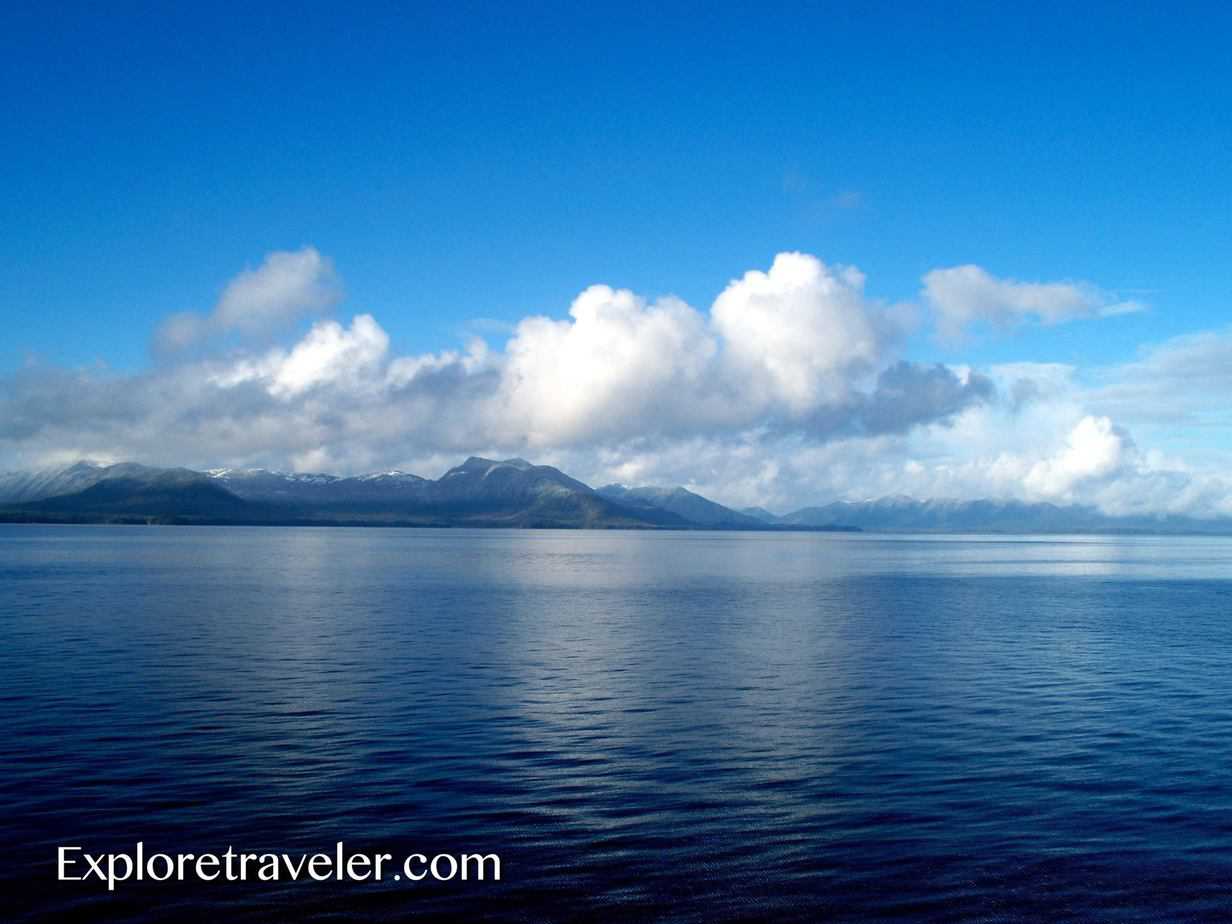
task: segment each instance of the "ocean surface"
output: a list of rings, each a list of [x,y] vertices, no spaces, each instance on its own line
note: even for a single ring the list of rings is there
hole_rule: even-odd
[[[1173,537],[1029,537],[361,529],[0,526],[0,917],[9,921],[843,921],[1225,921],[1232,917],[1232,539]],[[148,852],[329,851],[341,839],[349,851],[500,854],[501,882],[141,883],[55,882],[56,847],[131,851],[140,839]]]

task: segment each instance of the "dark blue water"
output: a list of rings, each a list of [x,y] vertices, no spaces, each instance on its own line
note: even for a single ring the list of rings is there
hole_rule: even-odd
[[[925,538],[848,535],[220,528],[0,527],[0,867],[7,920],[650,920],[706,922],[728,920],[1226,920],[1232,910],[1232,540],[1175,538]],[[499,853],[501,883],[124,883],[112,894],[99,884],[55,882],[55,847],[131,851],[137,839],[156,851],[329,850],[341,838],[350,850]]]

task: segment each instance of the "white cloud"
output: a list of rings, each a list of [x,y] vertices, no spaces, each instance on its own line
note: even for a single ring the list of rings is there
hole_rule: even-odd
[[[522,438],[528,446],[547,447],[584,441],[606,435],[625,435],[634,427],[647,433],[683,425],[680,415],[689,405],[694,413],[707,403],[706,387],[718,346],[702,315],[678,299],[669,298],[650,304],[630,291],[594,285],[579,295],[570,308],[571,321],[532,316],[522,321],[507,345],[498,396],[509,439]]]
[[[325,310],[341,297],[340,285],[331,262],[310,246],[295,252],[272,252],[258,269],[242,272],[226,286],[213,314],[222,328],[258,329],[309,312]]]
[[[712,315],[716,331],[724,338],[727,358],[746,389],[754,390],[802,415],[819,405],[843,401],[854,384],[883,358],[888,339],[864,297],[864,277],[855,267],[830,268],[814,257],[799,253],[781,253],[775,259],[769,272],[751,271],[729,285],[714,302]]]
[[[1106,413],[1157,425],[1183,424],[1188,428],[1207,426],[1227,427],[1232,421],[1232,406],[1226,398],[1232,391],[1232,328],[1181,335],[1143,349],[1137,359],[1129,363],[1097,370],[1095,377],[1097,384],[1090,393],[1090,400]]]
[[[1074,488],[1086,480],[1106,477],[1115,473],[1132,447],[1125,435],[1114,427],[1111,420],[1105,417],[1086,416],[1081,419],[1070,432],[1065,447],[1055,455],[1038,461],[1032,465],[1024,480],[1025,487],[1031,493],[1046,499],[1072,500]]]
[[[1009,328],[1030,318],[1048,326],[1085,317],[1104,317],[1141,311],[1145,306],[1135,301],[1121,301],[1087,283],[1063,282],[1039,283],[997,278],[978,266],[965,265],[929,271],[923,278],[923,298],[935,312],[938,331],[944,339],[956,340],[974,323],[985,322],[1000,328]]]
[[[389,337],[370,315],[360,315],[353,318],[349,330],[332,321],[319,322],[276,366],[269,383],[270,393],[279,398],[290,398],[325,384],[344,385],[354,392],[375,386],[388,350]]]
[[[567,319],[529,317],[518,324],[497,365],[500,371],[491,423],[506,443],[541,449],[622,439],[647,440],[766,426],[809,429],[819,434],[849,426],[905,427],[940,412],[927,400],[913,405],[913,416],[893,419],[872,401],[877,369],[889,370],[898,315],[863,296],[863,277],[854,269],[831,270],[814,257],[792,253],[777,256],[769,272],[751,272],[728,285],[706,315],[672,296],[651,302],[631,292],[600,285],[588,288],[574,300]],[[949,372],[929,372],[940,379],[945,394],[931,393],[953,405],[982,396],[978,385],[968,388]]]
[[[177,313],[167,318],[156,333],[156,344],[162,351],[173,352],[195,344],[213,335],[234,331],[251,334],[268,331],[304,315],[319,313],[329,308],[342,297],[341,284],[330,260],[310,246],[294,252],[277,251],[268,254],[260,267],[241,272],[227,284],[212,312],[207,315],[190,312]]]

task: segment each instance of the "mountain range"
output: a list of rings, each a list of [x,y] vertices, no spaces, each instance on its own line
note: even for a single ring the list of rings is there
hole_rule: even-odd
[[[40,471],[0,474],[0,522],[145,523],[289,525],[345,525],[845,531],[1034,533],[1232,533],[1232,519],[1167,516],[1109,516],[1091,507],[1002,500],[920,500],[902,496],[808,507],[780,516],[758,507],[734,510],[683,488],[607,486],[595,490],[557,469],[515,458],[501,461],[472,457],[435,480],[396,470],[349,477],[228,468],[197,471],[184,468],[160,468],[131,463],[105,464],[85,461]]]
[[[191,470],[180,468],[157,468],[131,463],[108,465],[85,461],[62,468],[0,475],[0,522],[262,524],[697,529],[829,529],[825,524],[772,524],[735,512],[682,489],[675,490],[606,488],[598,491],[556,469],[514,458],[500,461],[472,457],[435,480],[396,470],[351,477],[244,469]]]
[[[1232,534],[1232,519],[1224,517],[1201,518],[1170,514],[1108,515],[1091,506],[990,499],[965,500],[947,499],[920,500],[902,495],[861,502],[840,501],[821,506],[807,507],[782,516],[776,516],[761,508],[746,508],[742,513],[779,527],[805,527],[821,524],[834,528],[855,528],[866,531],[898,532],[1061,534],[1087,533],[1102,534]]]

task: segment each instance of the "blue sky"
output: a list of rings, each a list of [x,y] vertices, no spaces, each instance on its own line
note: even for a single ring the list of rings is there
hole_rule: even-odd
[[[1143,290],[1155,311],[1124,325],[1075,328],[1050,346],[1062,357],[1112,358],[1143,338],[1207,324],[1219,316],[1232,220],[1230,9],[1216,3],[1179,15],[1173,5],[1043,5],[748,5],[743,10],[659,3],[580,10],[578,4],[284,7],[94,4],[5,12],[0,77],[7,115],[0,301],[10,319],[9,364],[26,351],[67,361],[145,362],[144,331],[168,311],[208,306],[227,277],[271,251],[313,243],[344,271],[351,303],[375,313],[406,350],[451,344],[463,319],[562,311],[582,287],[598,281],[705,304],[735,275],[782,250],[799,249],[863,268],[876,295],[910,298],[928,267],[973,262],[1012,278],[1083,278],[1115,291]],[[1047,345],[1026,341],[989,348],[998,357]]]
[[[961,341],[943,341],[928,322],[912,327],[896,357],[985,368],[1012,362],[1067,363],[1084,384],[1180,334],[1221,329],[1227,316],[1227,249],[1232,237],[1231,9],[1221,4],[1066,4],[658,4],[226,5],[65,4],[54,10],[10,4],[0,15],[0,84],[7,128],[0,202],[0,305],[7,327],[0,367],[10,373],[32,362],[65,370],[101,363],[118,376],[151,369],[153,333],[171,312],[210,312],[229,280],[273,254],[310,246],[331,260],[347,290],[339,320],[370,312],[389,339],[391,356],[457,349],[478,329],[499,348],[504,325],[538,313],[563,319],[577,293],[598,282],[654,298],[673,293],[704,312],[731,281],[791,250],[862,270],[870,299],[920,302],[921,278],[932,269],[975,263],[999,280],[1084,283],[1148,310],[1046,326],[1029,317],[1009,334],[976,326]],[[1195,442],[1150,422],[1167,448]],[[1205,432],[1198,449],[1223,446],[1223,433]]]

